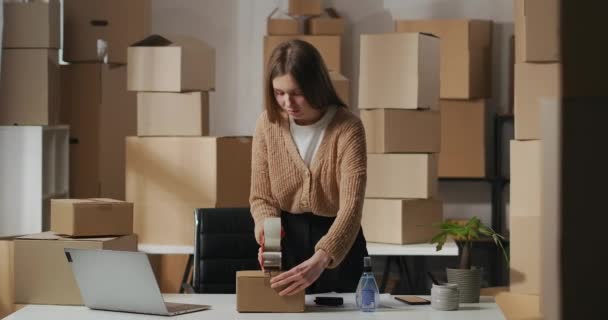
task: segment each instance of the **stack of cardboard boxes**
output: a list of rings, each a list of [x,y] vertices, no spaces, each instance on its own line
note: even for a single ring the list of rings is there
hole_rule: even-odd
[[[437,230],[435,224],[442,220],[442,203],[434,198],[437,194],[437,154],[440,148],[439,86],[440,40],[434,36],[418,33],[392,33],[373,35],[361,35],[359,93],[359,106],[366,133],[368,152],[368,163],[367,186],[363,210],[362,227],[368,241],[400,244],[428,242]]]
[[[121,250],[133,251],[137,250],[137,236],[133,234],[133,204],[111,199],[53,199],[51,203],[51,231],[14,238],[14,249],[8,245],[9,254],[13,254],[12,267],[7,268],[14,274],[14,302],[20,304],[39,304],[82,305],[82,299],[64,252],[64,248],[83,248]],[[3,245],[5,252],[8,246]]]
[[[128,51],[128,90],[137,91],[137,135],[126,139],[126,199],[135,204],[135,232],[139,235],[140,243],[157,245],[194,246],[194,209],[208,207],[247,207],[250,184],[251,160],[251,137],[208,137],[209,128],[209,91],[215,89],[215,50],[198,39],[182,36],[173,37],[153,35],[131,45]]]
[[[350,105],[350,81],[341,74],[341,36],[344,32],[345,26],[345,20],[332,8],[322,9],[322,0],[290,0],[287,15],[276,8],[267,18],[267,35],[264,39],[264,69],[266,74],[267,64],[273,49],[282,42],[294,39],[299,39],[310,43],[319,51],[330,73],[331,80],[338,95],[346,105]]]
[[[68,150],[65,146],[57,147],[53,141],[67,142],[68,129],[64,126],[56,126],[59,122],[59,63],[58,50],[60,46],[60,4],[58,0],[52,0],[44,2],[3,2],[3,11],[2,60],[0,80],[0,142],[2,153],[0,173],[5,187],[0,190],[0,319],[15,311],[14,288],[14,269],[13,252],[15,235],[20,234],[25,230],[47,231],[49,211],[44,209],[52,197],[67,197],[67,186],[60,183],[68,177],[68,171],[61,165],[67,165]],[[23,156],[25,152],[31,157],[31,161],[24,161]],[[64,139],[57,138],[55,133],[59,133]],[[24,126],[15,128],[15,124]]]
[[[395,32],[420,32],[432,34],[441,39],[440,77],[441,133],[441,149],[438,162],[439,177],[459,178],[486,177],[488,169],[486,165],[487,152],[486,139],[486,128],[487,100],[491,95],[491,49],[492,21],[472,20],[464,19],[460,20],[407,20],[395,21]]]
[[[0,91],[0,125],[53,125],[59,123],[59,63],[58,50],[60,45],[59,25],[60,5],[58,0],[52,0],[44,2],[8,2],[4,4],[4,32],[2,42],[2,61]]]
[[[79,198],[100,197],[125,200],[124,177],[125,137],[136,133],[136,105],[135,94],[127,91],[126,66],[128,45],[146,36],[149,32],[151,8],[149,0],[120,1],[112,0],[97,0],[85,2],[76,0],[65,0],[64,5],[64,60],[70,64],[61,66],[62,97],[61,102],[61,121],[71,126],[70,167],[70,181],[71,197]]]
[[[527,309],[531,316],[538,316],[540,312],[539,302],[542,298],[542,266],[544,262],[541,241],[543,226],[543,201],[544,197],[543,180],[544,165],[543,156],[542,124],[541,110],[548,107],[548,113],[557,108],[557,102],[561,97],[560,72],[559,27],[558,2],[554,0],[514,0],[515,30],[515,62],[514,107],[515,140],[511,141],[510,152],[511,156],[510,213],[510,293],[504,296],[503,300],[523,301],[521,307],[531,301],[535,304]]]
[[[59,126],[59,37],[60,4],[58,0],[42,2],[4,2],[4,22],[2,44],[2,62],[0,78],[0,146],[2,150],[0,174],[4,187],[0,187],[0,236],[13,235],[48,230],[48,205],[51,198],[67,197],[68,185],[61,183],[68,178],[68,172],[63,164],[67,165],[68,149],[64,144],[67,140],[68,130],[67,126]],[[28,161],[23,160],[26,153]]]

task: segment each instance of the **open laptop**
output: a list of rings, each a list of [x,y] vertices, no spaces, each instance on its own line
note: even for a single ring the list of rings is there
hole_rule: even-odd
[[[118,251],[94,249],[65,249],[66,258],[70,264],[85,305],[92,309],[172,316],[181,314],[209,309],[211,306],[171,303],[166,303],[162,296],[146,254],[141,252]]]

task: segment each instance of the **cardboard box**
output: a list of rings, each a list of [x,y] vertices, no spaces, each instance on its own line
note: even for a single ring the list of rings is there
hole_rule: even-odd
[[[510,145],[510,211],[510,217],[519,216],[541,216],[542,190],[542,173],[541,146],[541,140],[519,141],[515,140],[511,140]]]
[[[373,242],[399,244],[418,243],[428,243],[433,236],[437,234],[439,230],[436,224],[441,222],[443,218],[443,206],[441,201],[430,199],[414,200],[416,199],[365,199],[363,207],[363,211],[361,224],[367,241]]]
[[[482,99],[477,100],[441,100],[441,151],[439,154],[439,176],[455,178],[486,177],[488,171],[486,159],[488,155],[487,142],[487,112],[486,107],[487,101]]]
[[[8,2],[4,3],[4,20],[2,40],[2,48],[49,48],[58,49],[60,46],[59,38],[60,30],[60,4],[58,0],[52,0],[44,2],[42,1],[32,2]]]
[[[59,118],[59,71],[58,50],[52,49],[2,49],[2,56],[0,82],[0,125],[11,125],[15,124],[26,125],[47,125],[58,124]]]
[[[74,236],[88,236],[128,235],[133,233],[133,203],[110,199],[51,199],[51,231],[61,235]]]
[[[359,96],[358,102],[360,109],[392,108],[397,109],[438,109],[439,97],[439,39],[435,37],[418,33],[390,33],[387,34],[361,35],[360,49]]]
[[[15,311],[14,304],[14,265],[13,260],[14,250],[13,237],[4,237],[0,239],[0,318],[4,318]]]
[[[137,235],[131,235],[118,237],[96,238],[65,238],[50,232],[45,232],[16,238],[14,242],[15,286],[15,303],[42,304],[79,305],[83,303],[70,266],[65,257],[64,248],[80,248],[137,251]]]
[[[508,292],[499,293],[495,298],[496,302],[505,316],[506,320],[538,320],[543,319],[540,309],[540,297],[537,295],[531,295],[519,294]]]
[[[75,0],[64,0],[63,31],[63,60],[67,62],[81,62],[104,61],[108,63],[127,64],[127,46],[148,35],[150,31],[151,7],[151,0],[91,0],[87,1]]]
[[[232,207],[249,207],[249,199],[251,168],[251,137],[130,137],[127,138],[126,175],[127,200],[135,204],[135,232],[139,235],[141,243],[175,245],[193,245],[194,227],[193,213],[195,208]]]
[[[329,73],[332,84],[337,93],[339,98],[348,106],[350,106],[350,80],[341,74],[337,72],[330,72]]]
[[[439,111],[406,110],[392,109],[378,109],[374,110],[361,110],[360,116],[364,126],[366,135],[367,153],[437,153],[440,151],[441,133],[441,120]]]
[[[279,274],[279,273],[266,274],[262,271],[257,270],[255,271],[237,271],[236,276],[236,286],[237,312],[246,312],[304,312],[305,308],[305,295],[304,291],[292,296],[279,296],[278,293],[285,288],[281,287],[274,289],[270,287],[270,278]]]
[[[279,8],[275,8],[269,15],[267,18],[267,35],[297,35],[303,33],[300,27],[300,22],[292,17],[288,15],[282,13]]]
[[[542,233],[540,220],[541,216],[516,216],[510,215],[510,291],[514,293],[541,295],[541,277],[543,256],[541,242],[541,237]]]
[[[484,20],[453,19],[455,20],[401,20],[395,22],[395,32],[420,32],[432,34],[441,39],[441,65],[440,69],[441,77],[440,97],[444,99],[462,99],[485,98],[491,96],[491,56],[492,22]]]
[[[420,154],[410,153],[408,154],[368,154],[368,162],[367,185],[365,197],[372,198],[428,199],[434,197],[437,193],[437,155],[433,154],[419,153]]]
[[[288,14],[295,16],[314,16],[322,14],[322,0],[289,0],[288,7]]]
[[[540,112],[540,99],[545,98],[559,99],[561,95],[561,64],[553,63],[534,64],[528,63],[516,63],[515,67],[514,100],[514,115],[515,139],[520,140],[535,140],[541,138],[540,127],[541,123]]]
[[[516,52],[516,60],[518,63],[523,62],[558,62],[560,59],[560,30],[559,1],[553,0],[514,0],[514,8]]]
[[[177,93],[151,92],[137,92],[137,136],[204,136],[209,134],[209,96],[208,92],[202,92]]]
[[[62,118],[70,127],[71,142],[70,147],[70,196],[74,198],[108,198],[125,200],[125,137],[135,135],[137,122],[136,93],[126,91],[126,66],[121,66],[102,64],[72,64],[61,66],[62,90]]]
[[[215,89],[215,49],[198,39],[184,36],[165,36],[153,35],[131,45],[128,49],[128,91],[151,91],[172,92],[195,91],[206,91]]]
[[[308,29],[310,34],[315,35],[343,35],[345,28],[345,20],[337,13],[335,9],[331,8],[326,8],[323,15],[319,17],[313,17],[308,20]]]
[[[267,70],[267,65],[273,50],[281,43],[289,40],[296,39],[302,40],[310,43],[318,50],[328,70],[333,71],[340,72],[341,68],[341,41],[339,36],[265,36],[264,41],[264,70]]]

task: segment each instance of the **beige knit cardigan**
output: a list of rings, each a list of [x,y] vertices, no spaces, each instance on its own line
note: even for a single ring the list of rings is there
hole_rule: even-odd
[[[289,127],[289,121],[284,119],[275,123],[270,122],[265,111],[258,119],[253,140],[250,202],[251,210],[255,223],[255,236],[259,244],[265,217],[279,217],[282,210],[293,213],[311,212],[318,216],[336,217],[327,234],[321,238],[315,246],[315,250],[321,249],[327,252],[332,259],[328,268],[334,268],[338,266],[350,249],[360,228],[363,201],[365,192],[367,163],[365,133],[360,119],[345,108],[340,107],[326,129],[320,145],[309,167],[303,161],[292,138]]]

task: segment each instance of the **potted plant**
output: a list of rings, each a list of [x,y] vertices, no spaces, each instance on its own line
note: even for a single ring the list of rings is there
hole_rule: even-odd
[[[454,283],[458,284],[460,295],[460,302],[467,303],[474,303],[479,302],[481,279],[481,269],[475,267],[471,267],[471,258],[473,241],[485,237],[492,240],[501,250],[508,264],[509,259],[502,243],[504,237],[497,233],[489,227],[483,224],[478,217],[473,217],[466,221],[460,221],[446,220],[439,225],[440,232],[431,239],[431,243],[436,244],[436,248],[439,252],[449,237],[456,241],[459,248],[460,265],[458,269],[447,268],[448,283]]]

